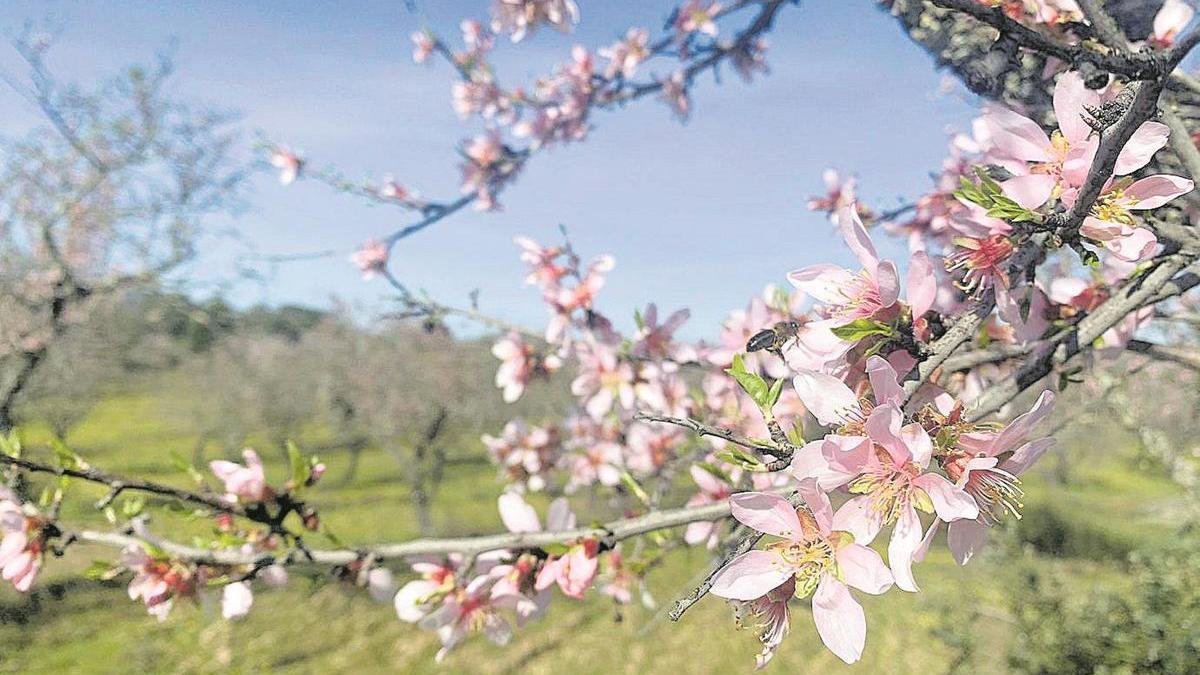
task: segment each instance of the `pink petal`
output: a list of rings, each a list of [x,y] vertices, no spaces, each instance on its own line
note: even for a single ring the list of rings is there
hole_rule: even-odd
[[[962,519],[974,519],[978,517],[979,510],[974,499],[968,493],[952,484],[945,478],[937,474],[925,473],[913,480],[913,484],[924,490],[933,503],[937,515],[942,521],[951,522]]]
[[[830,375],[813,371],[800,371],[793,380],[796,391],[806,408],[815,416],[819,423],[825,426],[835,425],[847,421],[847,415],[859,409],[858,398],[841,380]]]
[[[1153,257],[1158,244],[1156,236],[1150,230],[1143,228],[1134,228],[1125,236],[1103,242],[1103,246],[1117,258],[1127,262],[1139,262]]]
[[[908,269],[907,298],[910,305],[913,318],[917,319],[923,316],[933,305],[936,299],[937,291],[937,282],[933,265],[926,253],[922,251],[912,253]]]
[[[839,571],[847,584],[864,592],[877,595],[885,592],[895,583],[892,574],[880,555],[873,549],[857,544],[849,544],[837,550],[836,557]]]
[[[965,565],[983,545],[987,538],[987,527],[978,521],[968,520],[961,520],[950,524],[948,528],[947,542],[953,556],[960,565]]]
[[[932,440],[922,426],[917,423],[912,423],[901,428],[901,437],[905,446],[912,458],[912,462],[917,466],[923,468],[927,467],[932,456],[933,448]]]
[[[1134,198],[1139,201],[1128,208],[1135,210],[1147,210],[1157,208],[1182,195],[1191,192],[1194,187],[1193,181],[1181,177],[1163,174],[1150,176],[1136,181],[1125,190],[1126,195]]]
[[[1084,236],[1095,241],[1105,242],[1126,236],[1131,230],[1130,226],[1110,221],[1101,220],[1093,216],[1087,216],[1080,228],[1080,233]]]
[[[823,440],[819,442],[822,455],[832,471],[848,476],[847,481],[861,472],[863,466],[873,458],[873,446],[870,438],[861,436],[845,436],[837,434],[829,434]],[[841,485],[828,486],[822,483],[821,488],[828,490]]]
[[[748,601],[762,597],[782,584],[793,576],[793,572],[778,554],[763,550],[752,550],[735,558],[715,575],[710,592],[715,595],[726,599]]]
[[[820,530],[820,534],[827,535],[831,532],[833,517],[833,510],[828,495],[819,486],[815,479],[809,478],[801,481],[798,487],[798,491],[804,502],[812,513]]]
[[[912,573],[913,556],[920,546],[923,538],[923,531],[916,512],[911,506],[902,510],[894,526],[888,549],[888,559],[897,587],[908,592],[918,592],[919,590]]]
[[[787,539],[796,540],[803,539],[802,527],[795,509],[786,499],[774,494],[755,492],[745,492],[732,495],[729,500],[732,514],[738,521],[758,531]]]
[[[842,290],[850,284],[854,277],[853,273],[845,269],[832,264],[817,264],[790,272],[787,277],[791,284],[820,302],[832,305],[840,305],[846,301],[846,297]]]
[[[982,118],[996,148],[1016,159],[1041,162],[1051,160],[1047,150],[1051,145],[1050,140],[1038,124],[1027,118],[1003,107],[996,106],[987,108]]]
[[[1028,174],[1021,176],[1017,176],[1006,181],[1002,185],[1005,194],[1023,207],[1032,210],[1038,209],[1049,200],[1057,180],[1050,174]]]
[[[1084,106],[1094,107],[1099,104],[1099,95],[1094,91],[1087,89],[1080,74],[1072,71],[1060,76],[1054,89],[1053,104],[1059,127],[1068,141],[1074,143],[1085,139],[1092,133],[1092,129],[1083,120],[1082,116],[1085,112]]]
[[[847,245],[856,256],[864,269],[872,270],[880,263],[873,243],[858,215],[856,204],[852,203],[838,211],[837,222]]]
[[[876,404],[890,404],[899,405],[903,402],[904,392],[898,381],[897,373],[888,361],[877,355],[872,355],[867,361],[865,366],[871,385]]]
[[[837,656],[849,665],[861,659],[866,637],[866,622],[864,610],[854,599],[846,585],[827,573],[819,583],[812,599],[812,606],[814,621],[823,643]]]
[[[1024,472],[1038,460],[1042,454],[1055,445],[1056,439],[1047,437],[1035,440],[1026,443],[1016,450],[1013,455],[999,468],[1014,475],[1018,475]]]
[[[559,497],[551,502],[548,508],[547,515],[547,528],[551,531],[556,531],[569,530],[575,528],[576,522],[575,515],[571,512],[567,498]],[[536,513],[534,516],[534,522],[536,525]]]
[[[1165,0],[1161,8],[1155,16],[1153,23],[1154,36],[1160,40],[1166,40],[1179,34],[1190,22],[1194,14],[1193,8],[1183,0]]]
[[[535,532],[541,531],[541,524],[536,512],[519,494],[512,492],[506,492],[499,497],[498,502],[500,516],[507,529],[512,533]]]
[[[895,304],[899,296],[900,283],[898,269],[893,261],[882,261],[876,266],[874,277],[878,288],[881,305],[886,308]]]
[[[1027,437],[1034,427],[1052,412],[1055,402],[1055,395],[1053,391],[1045,390],[1038,398],[1030,410],[1014,419],[1000,434],[991,445],[990,455],[995,456],[1011,449]]]
[[[873,409],[867,419],[864,426],[870,438],[889,452],[894,463],[899,466],[906,464],[913,458],[901,434],[902,415],[900,411],[895,405],[885,404]]]
[[[879,512],[871,507],[871,498],[868,494],[849,499],[834,513],[832,530],[847,532],[854,536],[854,543],[868,545],[872,542],[882,528],[882,522]]]
[[[1149,121],[1142,124],[1135,132],[1119,154],[1114,167],[1114,175],[1124,175],[1132,173],[1145,166],[1156,152],[1166,145],[1170,130],[1166,125],[1158,122]]]

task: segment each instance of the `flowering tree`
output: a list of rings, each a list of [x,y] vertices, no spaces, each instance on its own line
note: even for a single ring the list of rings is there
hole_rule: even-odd
[[[756,665],[765,666],[787,638],[791,610],[808,604],[823,644],[849,664],[869,649],[866,617],[856,593],[919,592],[919,564],[941,537],[961,565],[980,553],[992,528],[1020,514],[1021,477],[1054,443],[1038,425],[1050,414],[1059,391],[1088,378],[1100,362],[1126,352],[1171,367],[1196,368],[1186,332],[1157,328],[1188,320],[1200,271],[1200,243],[1191,224],[1200,159],[1193,135],[1197,82],[1179,67],[1200,38],[1186,3],[1170,0],[1115,18],[1096,0],[896,0],[882,3],[915,38],[990,99],[969,134],[956,136],[934,185],[903,209],[883,214],[856,199],[854,182],[827,173],[828,191],[809,203],[829,215],[859,264],[852,270],[822,263],[789,272],[790,289],[772,287],[729,316],[714,342],[687,343],[676,335],[689,314],[650,305],[635,312],[637,331],[623,335],[595,306],[614,259],[580,255],[567,240],[550,246],[518,237],[517,249],[550,315],[545,330],[532,330],[412,294],[387,266],[390,247],[470,204],[489,210],[541,149],[585,139],[591,114],[655,94],[682,118],[691,112],[688,93],[704,72],[728,62],[747,77],[764,68],[765,34],[784,0],[687,1],[674,11],[661,38],[637,27],[603,49],[574,48],[567,63],[529,88],[503,88],[487,57],[501,37],[520,43],[542,25],[568,30],[579,14],[571,0],[497,0],[491,22],[464,21],[461,50],[429,31],[413,36],[416,61],[443,56],[455,72],[453,103],[463,117],[482,117],[488,130],[463,144],[461,198],[430,201],[392,179],[360,186],[308,165],[282,145],[270,150],[283,183],[312,178],[415,213],[417,221],[365,245],[353,258],[366,276],[381,276],[395,287],[407,315],[433,323],[459,315],[502,330],[495,346],[497,395],[514,402],[542,377],[570,368],[576,406],[556,422],[514,420],[483,439],[505,485],[496,505],[508,532],[475,537],[313,548],[307,537],[322,529],[314,489],[326,467],[291,447],[288,477],[270,479],[254,451],[194,473],[194,490],[109,474],[64,450],[54,463],[26,456],[14,436],[0,459],[12,472],[57,475],[59,488],[40,506],[11,490],[0,495],[2,574],[21,591],[31,587],[48,551],[61,552],[78,541],[124,548],[122,559],[99,570],[108,577],[132,571],[129,594],[162,620],[174,605],[220,585],[227,619],[249,612],[255,587],[285,584],[289,565],[322,565],[395,605],[400,619],[439,634],[441,659],[476,632],[502,645],[561,596],[570,601],[595,590],[622,604],[641,594],[644,572],[677,546],[706,547],[715,559],[700,585],[683,589],[669,616],[676,621],[707,594],[727,599],[762,638]],[[216,518],[213,538],[188,545],[153,527],[138,505],[112,515],[116,531],[73,529],[57,517],[67,478],[108,486],[101,510],[125,493],[140,492],[175,500]],[[911,250],[904,265],[881,257],[872,240],[877,236],[903,236]],[[570,502],[586,490],[603,510],[577,517]],[[668,77],[639,80],[648,62],[676,64]],[[392,565],[404,561],[418,578],[397,588]],[[530,504],[536,492],[554,497],[543,514]]]
[[[14,405],[57,342],[71,326],[82,321],[95,303],[134,287],[158,281],[191,259],[206,217],[236,204],[242,172],[229,156],[234,140],[228,114],[194,110],[170,97],[165,89],[173,66],[165,56],[152,68],[136,66],[92,92],[57,80],[44,62],[49,40],[26,34],[13,44],[27,66],[26,78],[9,78],[10,86],[42,114],[46,124],[25,137],[5,140],[0,168],[0,360],[0,430],[10,430]]]

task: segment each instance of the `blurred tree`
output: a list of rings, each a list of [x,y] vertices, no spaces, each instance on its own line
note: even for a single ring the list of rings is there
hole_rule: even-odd
[[[178,101],[167,91],[173,63],[164,55],[151,67],[134,66],[105,84],[89,89],[57,81],[44,61],[50,40],[27,33],[13,43],[28,68],[25,77],[7,77],[8,84],[40,112],[47,123],[18,139],[5,139],[0,147],[0,316],[0,429],[10,428],[15,401],[72,325],[83,322],[101,299],[165,278],[193,257],[206,220],[237,207],[244,172],[230,152],[237,137],[229,113],[194,109]]]

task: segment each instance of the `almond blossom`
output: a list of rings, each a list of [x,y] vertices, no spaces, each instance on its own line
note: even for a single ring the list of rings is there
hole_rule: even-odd
[[[1060,76],[1055,86],[1053,104],[1059,128],[1048,136],[1036,122],[1005,108],[992,106],[983,115],[983,123],[988,128],[992,146],[991,159],[1018,175],[1002,183],[1005,193],[1026,209],[1037,209],[1051,199],[1063,197],[1070,201],[1087,176],[1099,145],[1099,138],[1086,120],[1091,117],[1088,108],[1098,108],[1103,101],[1115,98],[1116,92],[1102,94],[1087,88],[1078,72],[1068,72]],[[1113,171],[1116,176],[1127,175],[1145,166],[1156,152],[1166,144],[1169,130],[1164,123],[1148,121],[1141,124],[1118,155]]]
[[[203,583],[203,575],[201,571],[171,560],[152,557],[143,546],[130,546],[122,552],[122,564],[135,573],[128,587],[128,594],[131,600],[141,600],[146,606],[148,613],[156,617],[160,622],[165,621],[177,598],[194,597]]]
[[[32,506],[23,504],[11,490],[0,484],[0,578],[11,583],[16,590],[23,593],[29,591],[41,568],[45,545],[42,529],[44,523]]]
[[[799,510],[782,497],[768,493],[739,493],[730,497],[732,516],[757,531],[779,538],[761,550],[754,550],[737,556],[715,575],[711,590],[714,595],[742,602],[759,602],[786,583],[794,584],[794,590],[788,594],[803,598],[812,595],[813,618],[822,641],[834,654],[847,663],[853,663],[861,659],[866,637],[865,612],[851,594],[847,585],[871,594],[882,594],[892,586],[894,580],[877,552],[857,543],[845,531],[837,531],[837,523],[829,499],[812,478],[802,482],[799,491],[805,505]],[[769,661],[787,629],[786,598],[778,598],[784,605],[775,612],[780,615],[764,638],[764,652],[759,661],[759,668]]]
[[[1029,410],[998,431],[974,431],[958,437],[958,451],[943,457],[940,461],[951,479],[974,499],[979,511],[977,518],[961,518],[949,523],[947,543],[959,564],[966,564],[986,540],[988,527],[1009,515],[1019,518],[1022,493],[1018,477],[1037,461],[1056,441],[1052,438],[1042,438],[1030,441],[1025,440],[1039,422],[1049,415],[1054,406],[1055,394],[1045,390]],[[931,526],[926,539],[931,539],[941,519]]]
[[[1185,0],[1165,0],[1154,18],[1152,27],[1153,31],[1149,41],[1153,46],[1164,49],[1172,47],[1180,33],[1191,22],[1196,10]]]
[[[303,166],[303,161],[286,146],[275,146],[270,155],[270,162],[272,166],[279,170],[279,183],[284,186],[290,185],[297,179]]]
[[[579,21],[579,10],[574,0],[495,0],[492,10],[492,27],[495,32],[508,32],[513,42],[519,42],[543,23],[553,26],[564,33],[570,30],[571,26]]]
[[[1155,175],[1135,180],[1125,178],[1108,182],[1080,228],[1080,234],[1099,243],[1116,257],[1124,261],[1135,262],[1147,259],[1152,256],[1157,246],[1157,239],[1153,232],[1143,227],[1137,227],[1132,211],[1149,210],[1161,207],[1170,201],[1193,190],[1195,184],[1191,180],[1169,175]]]
[[[639,65],[650,56],[648,47],[649,41],[649,33],[644,28],[630,28],[623,39],[606,48],[598,49],[598,55],[610,61],[604,72],[605,79],[614,79],[618,74],[627,79],[633,77]]]
[[[562,360],[554,353],[542,358],[533,346],[525,342],[519,333],[512,331],[505,337],[497,341],[492,348],[492,354],[502,362],[495,376],[495,385],[502,390],[503,400],[507,403],[515,402],[521,397],[529,381],[536,375],[547,375],[556,371],[562,366]]]
[[[385,270],[389,257],[389,246],[384,242],[372,239],[367,241],[361,248],[352,255],[351,262],[357,266],[361,272],[364,280],[370,280]]]
[[[824,304],[831,325],[838,326],[847,324],[859,319],[869,319],[896,305],[900,291],[900,277],[895,263],[879,258],[871,239],[858,215],[855,205],[850,204],[839,213],[837,223],[846,242],[864,268],[858,273],[830,264],[817,264],[791,272],[787,277],[793,285]],[[919,251],[913,254],[908,283],[908,295],[914,318],[923,315],[932,305],[937,289],[932,267],[924,253]]]
[[[231,502],[259,502],[269,498],[272,493],[266,485],[262,461],[254,450],[247,448],[242,451],[245,466],[224,460],[215,460],[209,463],[210,469],[224,484],[227,499]]]
[[[934,513],[945,522],[977,518],[980,512],[971,495],[939,474],[928,471],[935,445],[927,432],[917,421],[906,424],[900,406],[905,398],[893,368],[882,357],[872,356],[866,365],[875,399],[874,408],[866,409],[851,390],[838,378],[818,373],[800,373],[794,383],[803,401],[822,424],[837,424],[835,432],[804,446],[794,459],[792,472],[800,479],[816,479],[823,490],[845,485],[855,496],[838,511],[835,527],[853,533],[856,542],[869,545],[885,525],[894,524],[887,555],[898,588],[912,592],[919,590],[911,572],[913,557],[922,543],[922,529],[917,510]]]

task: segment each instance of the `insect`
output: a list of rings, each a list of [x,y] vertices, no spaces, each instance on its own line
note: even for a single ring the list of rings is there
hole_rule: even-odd
[[[746,343],[747,352],[766,350],[782,358],[782,351],[789,341],[797,339],[801,324],[795,320],[779,321],[770,328],[764,329],[754,334]]]

